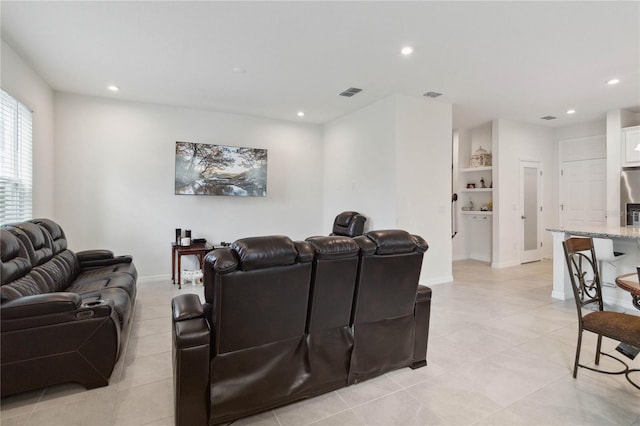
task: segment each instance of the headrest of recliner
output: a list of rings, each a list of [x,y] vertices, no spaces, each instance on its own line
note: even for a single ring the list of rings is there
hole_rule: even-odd
[[[0,229],[0,252],[1,266],[0,270],[1,276],[1,284],[4,285],[24,276],[31,270],[31,263],[23,243],[13,234],[5,229]]]
[[[292,240],[285,236],[266,236],[262,237],[252,237],[237,240],[231,244],[231,248],[236,254],[239,260],[239,268],[243,270],[250,270],[276,266],[285,266],[295,264],[298,257],[298,252],[295,245]]]
[[[347,227],[348,227],[351,221],[358,213],[354,211],[346,211],[341,213],[337,216],[335,220],[335,224],[340,226]]]
[[[52,242],[52,247],[54,255],[62,252],[67,249],[67,241],[64,232],[60,226],[55,222],[49,219],[35,219],[30,221],[38,225],[43,228],[51,236]]]
[[[4,228],[17,237],[24,245],[28,254],[32,266],[35,267],[45,263],[53,257],[52,242],[48,233],[37,224],[29,222],[23,222],[4,226]]]
[[[380,230],[376,231],[370,231],[364,235],[376,245],[376,254],[384,255],[389,254],[397,254],[415,252],[419,252],[424,253],[428,248],[426,241],[420,237],[410,234],[403,230]]]
[[[359,246],[352,238],[344,236],[320,236],[307,238],[306,240],[314,249],[316,258],[321,259],[336,259],[352,257],[356,257],[359,252]]]

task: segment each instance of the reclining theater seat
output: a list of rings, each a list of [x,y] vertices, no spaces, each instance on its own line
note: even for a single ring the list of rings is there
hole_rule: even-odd
[[[350,322],[359,258],[359,247],[352,238],[339,236],[328,237],[311,237],[306,240],[315,250],[307,326],[310,376],[308,384],[310,389],[308,397],[346,386],[353,343],[353,337],[350,327]]]
[[[305,329],[313,253],[309,245],[303,242],[293,242],[286,236],[271,236],[239,239],[229,247],[214,250],[205,257],[204,285],[206,302],[211,305],[211,347],[207,348],[196,337],[206,332],[206,325],[196,322],[193,328],[180,322],[181,312],[189,320],[189,312],[199,299],[191,302],[180,296],[173,302],[174,334],[174,377],[176,389],[176,423],[185,425],[216,424],[266,410],[291,400],[291,395],[299,392],[307,377],[305,341]],[[190,357],[210,350],[210,366],[187,365]],[[200,401],[209,398],[209,414],[206,405],[196,407],[192,400]],[[176,300],[188,301],[181,307],[176,305]],[[208,387],[209,394],[195,393]]]
[[[395,369],[408,366],[415,368],[426,365],[426,358],[431,292],[429,288],[418,285],[423,255],[429,247],[424,239],[401,230],[389,230],[385,231],[373,231],[354,239],[359,244],[361,251],[360,267],[352,320],[354,337],[354,344],[349,375],[350,384],[371,378]]]
[[[366,217],[354,211],[345,211],[336,216],[334,221],[332,235],[355,237],[363,234],[364,226],[366,221]]]
[[[1,395],[4,396],[66,382],[76,382],[90,388],[107,385],[120,352],[121,334],[131,317],[135,291],[136,272],[130,258],[115,258],[106,251],[94,251],[104,260],[103,264],[94,262],[89,267],[66,248],[66,240],[60,227],[52,221],[43,219],[3,226],[0,230],[1,305],[0,309],[1,363]],[[84,276],[85,284],[80,285],[77,279]],[[122,264],[116,267],[114,259],[119,259]],[[127,272],[110,273],[116,268]],[[92,282],[88,276],[96,275]],[[83,285],[89,290],[83,292]]]

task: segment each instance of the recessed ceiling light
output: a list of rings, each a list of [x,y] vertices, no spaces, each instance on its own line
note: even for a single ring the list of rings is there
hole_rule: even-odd
[[[106,88],[110,91],[114,92],[118,92],[120,90],[118,86],[114,85],[110,85]]]
[[[577,112],[573,109],[568,109],[570,110],[567,110],[566,114],[574,114]]]
[[[297,114],[298,117],[304,117],[305,115],[306,114],[302,111],[298,111]]]
[[[245,69],[241,67],[235,67],[232,69],[233,73],[240,74],[246,73],[246,69]]]
[[[406,46],[401,49],[401,53],[406,56],[410,55],[414,52],[414,48],[410,46]]]
[[[620,81],[619,79],[615,78],[613,79],[611,79],[608,81],[607,82],[608,85],[615,85],[619,83]]]

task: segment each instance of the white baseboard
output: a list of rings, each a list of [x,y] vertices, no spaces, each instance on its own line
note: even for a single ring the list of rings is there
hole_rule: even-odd
[[[171,280],[171,275],[169,274],[164,274],[162,275],[142,276],[138,278],[137,282],[141,283],[150,282],[165,281],[170,282]]]
[[[444,284],[453,282],[453,277],[454,276],[451,275],[443,277],[432,278],[425,280],[420,280],[419,284],[422,285],[429,286],[433,285]]]
[[[492,262],[491,265],[492,268],[503,268],[515,266],[520,266],[520,263],[517,261],[511,261],[509,262],[499,262],[501,263]]]
[[[551,296],[554,299],[562,300],[566,300],[572,297],[573,297],[573,295],[569,295],[567,296],[564,292],[553,290]]]

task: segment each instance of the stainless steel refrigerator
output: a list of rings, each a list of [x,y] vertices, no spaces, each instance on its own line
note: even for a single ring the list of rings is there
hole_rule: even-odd
[[[640,226],[640,167],[626,167],[622,169],[620,185],[621,191],[620,197],[621,205],[621,226]]]

